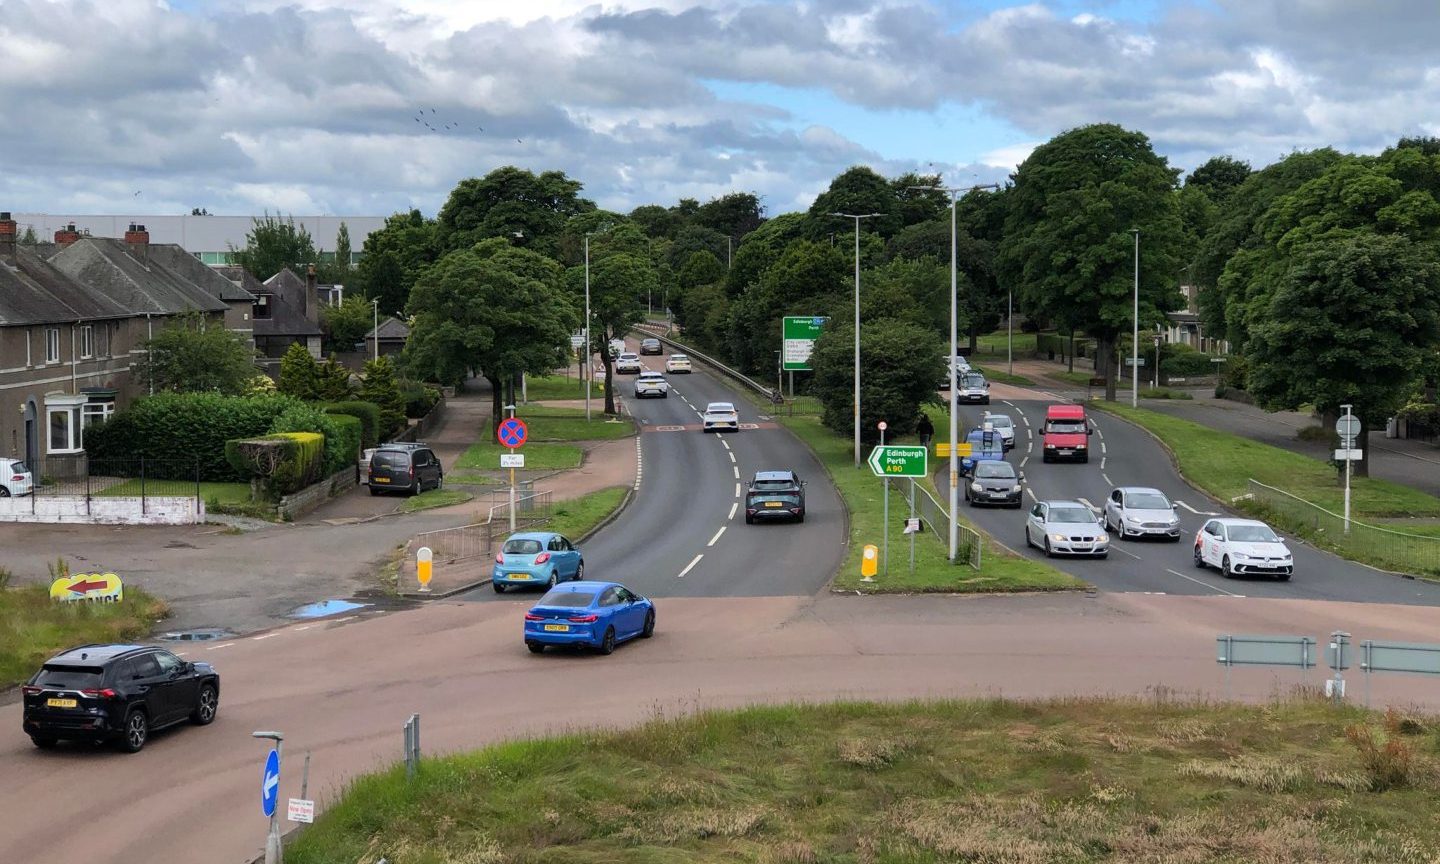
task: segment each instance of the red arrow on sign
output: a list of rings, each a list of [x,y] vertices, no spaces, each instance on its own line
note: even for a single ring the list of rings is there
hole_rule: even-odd
[[[102,580],[97,581],[82,581],[68,586],[67,590],[76,593],[85,593],[92,590],[102,589],[108,587],[108,582]]]

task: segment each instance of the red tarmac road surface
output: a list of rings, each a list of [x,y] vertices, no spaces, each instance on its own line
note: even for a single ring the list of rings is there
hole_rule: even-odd
[[[444,753],[508,738],[597,725],[633,724],[655,715],[765,701],[985,696],[1034,697],[1080,694],[1221,694],[1225,678],[1215,662],[1215,636],[1223,632],[1323,636],[1344,628],[1355,638],[1429,640],[1440,626],[1440,608],[1217,597],[1064,594],[1005,597],[850,597],[661,600],[657,637],[623,646],[612,657],[526,652],[519,638],[521,612],[533,596],[492,603],[445,603],[410,612],[290,627],[216,644],[187,645],[188,658],[214,662],[222,673],[223,692],[218,720],[208,728],[183,727],[158,735],[137,755],[77,747],[38,752],[21,733],[18,703],[0,709],[0,860],[10,864],[247,862],[261,852],[266,825],[258,803],[261,767],[268,745],[249,736],[254,729],[277,729],[285,733],[286,764],[279,797],[298,797],[302,754],[313,752],[310,795],[322,810],[355,774],[393,764],[401,756],[401,726],[411,712],[421,713],[424,753]],[[1303,682],[1316,686],[1328,671],[1235,669],[1234,696],[1262,700]],[[1440,683],[1423,677],[1377,676],[1372,686],[1374,705],[1408,703],[1440,709]],[[1360,674],[1351,670],[1351,697],[1362,697]],[[85,814],[76,824],[68,815],[79,806]]]

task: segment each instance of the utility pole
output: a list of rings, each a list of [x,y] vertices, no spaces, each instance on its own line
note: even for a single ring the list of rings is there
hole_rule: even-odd
[[[591,322],[589,249],[591,232],[584,235],[585,311],[585,319],[582,330],[584,341],[584,353],[583,374],[585,381],[585,410],[587,423],[591,420],[591,383],[593,376],[591,365],[593,349],[590,339]]]
[[[862,219],[878,217],[879,213],[860,214],[830,213],[833,217],[851,218],[855,221],[854,276],[854,362],[853,431],[854,467],[859,470],[862,466],[861,453],[860,331],[860,223]]]
[[[1137,227],[1130,230],[1134,238],[1134,298],[1132,328],[1132,362],[1131,366],[1132,388],[1132,408],[1138,407],[1138,300],[1139,278],[1139,245],[1140,231]]]

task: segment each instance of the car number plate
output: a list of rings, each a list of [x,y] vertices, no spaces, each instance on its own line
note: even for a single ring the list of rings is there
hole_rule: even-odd
[[[1058,451],[1059,455],[1073,455],[1072,450],[1066,449],[1062,449]]]
[[[531,579],[531,575],[527,573],[514,573],[504,577],[513,580],[527,580]]]
[[[547,632],[568,632],[570,628],[568,625],[560,624],[547,624],[542,628]]]
[[[47,707],[60,708],[73,708],[77,707],[77,699],[50,698],[46,703]]]
[[[1000,498],[1006,497],[1008,493],[1001,491],[991,491],[989,494],[991,497]]]
[[[784,504],[781,502],[775,502],[765,502],[764,506],[767,508],[781,508]]]
[[[389,478],[380,477],[372,478],[372,482],[379,483],[387,483],[391,482]]]

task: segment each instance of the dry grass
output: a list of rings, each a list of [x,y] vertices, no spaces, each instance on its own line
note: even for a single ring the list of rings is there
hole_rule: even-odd
[[[920,862],[1194,864],[1254,862],[1269,864],[1436,864],[1440,859],[1440,825],[1432,804],[1440,794],[1440,735],[1432,718],[1413,712],[1369,713],[1302,697],[1263,706],[1196,705],[1159,695],[1143,702],[1073,699],[1034,703],[987,701],[762,708],[655,719],[632,730],[515,743],[424,763],[413,785],[398,770],[359,781],[286,854],[291,863],[431,864],[668,862],[784,864]]]

